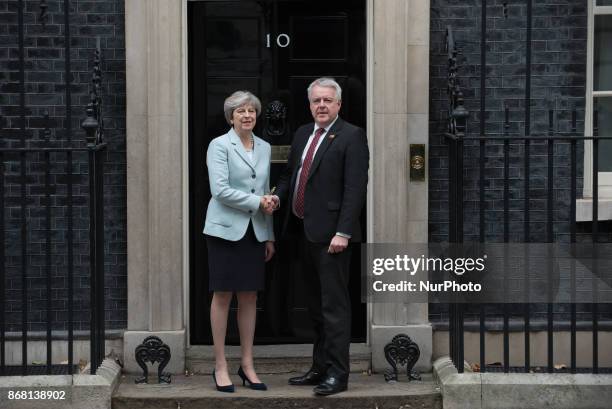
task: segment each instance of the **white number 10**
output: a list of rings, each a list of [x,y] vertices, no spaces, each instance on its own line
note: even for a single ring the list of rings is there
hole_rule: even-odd
[[[276,43],[279,47],[284,48],[290,45],[290,36],[284,33],[282,33],[277,36],[276,37]],[[271,47],[271,36],[268,32],[268,34],[266,34],[266,47],[269,48]]]

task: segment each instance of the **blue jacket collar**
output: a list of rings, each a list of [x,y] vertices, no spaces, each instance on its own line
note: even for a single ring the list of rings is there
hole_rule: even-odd
[[[259,155],[261,152],[262,140],[252,133],[254,144],[253,161],[251,161],[247,152],[242,143],[241,139],[232,126],[227,134],[232,145],[237,154],[241,157],[246,164],[254,170],[258,160]]]

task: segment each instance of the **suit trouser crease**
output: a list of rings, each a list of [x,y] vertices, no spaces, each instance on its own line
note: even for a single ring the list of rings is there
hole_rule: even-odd
[[[304,279],[309,295],[309,314],[314,324],[315,336],[313,347],[313,368],[324,373],[347,379],[349,371],[349,355],[351,320],[351,312],[350,297],[348,287],[350,259],[350,249],[345,249],[342,253],[331,254],[327,252],[329,244],[313,243],[307,240],[302,235],[301,252]]]

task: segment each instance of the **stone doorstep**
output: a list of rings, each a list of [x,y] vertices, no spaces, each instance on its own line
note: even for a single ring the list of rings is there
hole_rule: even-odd
[[[558,374],[476,373],[470,372],[466,362],[465,373],[459,375],[449,357],[441,357],[433,363],[434,371],[433,375],[440,385],[444,403],[444,409],[536,409],[543,408],[568,409],[610,409],[612,400],[612,375],[576,374]]]
[[[121,368],[111,359],[105,359],[98,370],[96,376],[86,373],[71,375],[48,375],[0,377],[0,409],[39,409],[43,407],[47,409],[111,409],[111,395],[118,385],[120,380]],[[41,392],[55,391],[62,394],[60,399],[8,399],[9,391],[17,391],[40,396]]]
[[[283,345],[259,345],[254,347],[255,363],[258,373],[265,374],[285,374],[293,372],[300,372],[308,370],[312,363],[312,344],[287,344]],[[191,346],[186,352],[186,369],[193,374],[211,374],[215,363],[212,346]],[[350,355],[351,372],[358,373],[367,372],[371,367],[371,359],[370,348],[365,344],[351,344]],[[229,367],[237,370],[240,364],[240,346],[226,346],[226,355]]]
[[[258,373],[265,374],[286,374],[294,372],[306,372],[312,365],[312,358],[301,358],[293,357],[291,358],[255,358],[255,365]],[[214,358],[204,360],[187,360],[186,367],[190,374],[201,375],[211,374],[215,366]],[[370,359],[369,356],[361,359],[357,357],[351,357],[350,364],[351,373],[358,373],[367,372],[370,368]],[[240,358],[226,358],[230,368],[237,370],[240,365]]]
[[[152,384],[146,385],[135,385],[133,376],[122,377],[121,383],[113,396],[112,409],[133,409],[137,408],[158,409],[178,409],[213,408],[217,409],[254,408],[278,409],[295,408],[314,409],[323,408],[338,409],[351,408],[355,409],[366,408],[442,409],[442,400],[440,391],[430,374],[424,374],[422,381],[408,382],[405,376],[400,376],[400,382],[386,383],[382,375],[351,374],[348,391],[329,397],[319,397],[314,395],[311,386],[298,387],[287,385],[287,379],[297,373],[259,376],[270,387],[268,391],[254,391],[242,386],[242,382],[236,384],[236,393],[224,393],[216,391],[211,376],[175,376],[169,385]],[[233,382],[241,381],[237,375],[232,375]]]

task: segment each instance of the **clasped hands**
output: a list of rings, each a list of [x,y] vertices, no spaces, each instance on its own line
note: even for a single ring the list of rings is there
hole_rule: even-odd
[[[261,197],[260,202],[260,208],[265,214],[270,215],[276,210],[278,209],[279,204],[279,200],[278,196],[269,194]]]
[[[270,215],[276,210],[278,209],[280,202],[278,196],[270,194],[261,197],[260,202],[260,208],[265,214]],[[331,241],[328,249],[328,253],[334,254],[343,252],[347,248],[349,243],[349,239],[343,236],[335,235]]]

